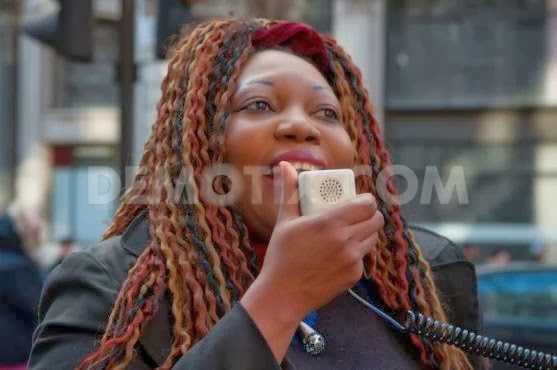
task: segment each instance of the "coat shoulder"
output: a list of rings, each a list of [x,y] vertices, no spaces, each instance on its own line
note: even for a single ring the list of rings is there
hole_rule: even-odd
[[[90,258],[100,265],[110,277],[119,282],[122,282],[126,277],[129,270],[137,261],[137,257],[126,250],[121,243],[122,237],[120,236],[115,236],[110,238],[93,244],[79,251],[75,252],[75,254],[81,254]]]
[[[469,263],[465,256],[462,248],[451,240],[441,235],[420,226],[412,225],[410,228],[420,248],[424,257],[428,262],[432,268],[457,262]]]

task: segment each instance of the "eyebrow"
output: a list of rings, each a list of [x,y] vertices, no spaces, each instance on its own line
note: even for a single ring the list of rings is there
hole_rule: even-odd
[[[257,80],[253,80],[246,82],[240,86],[237,90],[238,91],[239,91],[243,90],[246,86],[254,84],[258,84],[268,86],[274,86],[273,82],[269,80],[255,79]],[[322,91],[335,95],[328,86],[319,85],[315,85],[311,88],[315,91],[319,91],[320,92]]]
[[[314,85],[313,88],[314,91],[324,92],[329,93],[336,97],[335,93],[332,91],[330,87],[321,85]]]
[[[255,79],[256,80],[251,80],[246,82],[242,84],[236,89],[236,93],[240,92],[246,88],[250,85],[257,84],[268,86],[274,86],[274,84],[273,82],[269,80]]]
[[[245,84],[261,84],[271,86],[275,85],[274,84],[272,81],[268,80],[251,80],[253,81],[249,81]]]

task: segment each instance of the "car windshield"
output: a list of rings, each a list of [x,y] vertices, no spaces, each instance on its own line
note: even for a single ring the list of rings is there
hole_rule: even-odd
[[[531,271],[527,272],[509,272],[493,274],[488,274],[481,276],[478,282],[478,286],[481,305],[485,316],[511,316],[535,319],[541,319],[557,323],[557,271]]]

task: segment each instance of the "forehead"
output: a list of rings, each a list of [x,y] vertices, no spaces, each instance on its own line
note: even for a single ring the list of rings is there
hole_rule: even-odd
[[[240,83],[253,78],[261,78],[265,77],[270,78],[274,76],[291,75],[298,75],[304,78],[323,85],[328,85],[328,83],[320,71],[309,62],[295,55],[288,52],[277,50],[264,50],[254,54],[243,67],[239,77]]]

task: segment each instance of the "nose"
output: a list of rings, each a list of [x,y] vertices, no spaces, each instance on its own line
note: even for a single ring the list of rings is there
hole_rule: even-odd
[[[321,135],[319,129],[311,122],[309,117],[302,112],[296,112],[289,115],[281,120],[277,125],[275,131],[275,136],[277,140],[286,141],[306,142],[308,143],[319,144]]]

